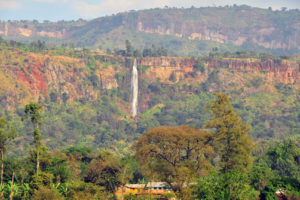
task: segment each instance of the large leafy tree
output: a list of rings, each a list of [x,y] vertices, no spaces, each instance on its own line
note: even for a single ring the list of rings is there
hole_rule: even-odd
[[[207,173],[207,170],[211,168],[210,159],[213,154],[213,150],[210,144],[211,138],[211,134],[206,131],[200,130],[186,126],[181,126],[177,127],[156,127],[151,129],[139,139],[136,145],[136,150],[138,159],[141,164],[148,167],[147,173],[153,171],[153,175],[148,174],[149,179],[155,179],[167,182],[172,189],[177,193],[180,199],[188,199],[190,194],[186,186],[190,184],[198,175]]]
[[[40,150],[42,146],[42,141],[41,143],[42,135],[40,131],[40,126],[42,122],[42,117],[40,113],[42,108],[42,106],[37,103],[30,103],[25,106],[25,111],[24,111],[27,117],[29,117],[33,126],[34,130],[33,136],[34,140],[35,147],[37,156],[37,161],[36,167],[37,173],[38,175],[40,163]]]
[[[16,130],[14,126],[10,125],[6,118],[0,118],[0,144],[1,162],[1,181],[0,185],[4,184],[3,183],[4,165],[4,152],[6,148],[7,142],[15,138],[16,136]]]
[[[267,162],[271,169],[275,171],[277,176],[283,177],[298,178],[299,180],[300,176],[300,152],[299,143],[297,147],[297,142],[300,141],[289,139],[291,140],[286,140],[272,148],[268,149],[266,156],[266,158]]]
[[[232,170],[226,174],[221,174],[213,173],[209,176],[201,177],[196,184],[192,186],[194,190],[194,199],[200,200],[221,200],[228,199],[226,195],[227,195],[227,189],[228,187],[231,193],[229,200],[253,200],[257,199],[254,189],[248,184],[250,178],[245,174],[241,172],[236,170]]]
[[[214,128],[215,130],[213,134],[216,149],[220,158],[220,172],[226,173],[232,170],[239,170],[244,171],[249,165],[252,161],[251,156],[251,152],[253,148],[253,143],[252,139],[247,135],[250,130],[250,126],[246,123],[242,121],[239,115],[234,112],[234,109],[229,99],[225,94],[221,93],[216,93],[217,99],[213,101],[209,104],[208,109],[212,111],[213,120],[206,122],[205,126],[208,128]]]

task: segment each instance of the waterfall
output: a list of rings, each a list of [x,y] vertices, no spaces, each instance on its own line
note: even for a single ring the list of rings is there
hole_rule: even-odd
[[[137,115],[138,101],[138,79],[137,62],[135,58],[132,70],[131,83],[131,94],[132,98],[131,107],[131,116],[134,117]]]

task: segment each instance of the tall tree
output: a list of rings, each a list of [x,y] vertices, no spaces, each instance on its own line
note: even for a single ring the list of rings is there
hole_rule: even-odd
[[[42,140],[42,136],[40,130],[40,126],[42,121],[42,117],[40,113],[42,106],[36,103],[30,103],[25,106],[25,112],[26,116],[30,118],[32,124],[34,129],[33,137],[37,156],[37,163],[36,165],[37,175],[39,171],[40,161],[39,162],[40,155],[40,150],[42,145],[41,138]]]
[[[250,131],[250,127],[247,123],[243,122],[238,114],[234,113],[234,109],[229,99],[225,94],[221,93],[216,93],[217,99],[211,102],[207,109],[212,110],[212,115],[213,119],[205,123],[206,128],[215,128],[214,136],[215,146],[220,157],[220,168],[221,172],[225,173],[234,170],[239,170],[244,171],[247,167],[252,161],[250,154],[253,148],[253,142],[251,138],[249,138],[248,133]]]
[[[133,56],[133,51],[134,51],[133,47],[130,42],[131,41],[127,40],[125,41],[126,51],[126,56]]]
[[[180,199],[189,199],[190,192],[186,186],[190,184],[194,180],[192,179],[202,174],[207,173],[207,170],[211,168],[210,159],[213,153],[212,147],[210,146],[211,136],[209,132],[185,126],[180,126],[178,127],[156,127],[151,129],[139,139],[136,145],[136,150],[138,159],[142,166],[148,166],[148,170],[146,172],[153,170],[153,175],[150,174],[150,179],[156,179],[167,182],[171,188],[175,191]]]
[[[17,136],[15,127],[10,125],[6,118],[0,118],[0,144],[1,162],[1,186],[3,183],[4,165],[4,154],[6,147],[8,141],[12,140]]]
[[[235,193],[238,188],[232,188],[232,180],[233,176],[231,175],[233,171],[245,172],[250,163],[252,162],[251,155],[250,156],[253,146],[253,141],[248,137],[248,133],[250,130],[250,126],[246,123],[241,120],[238,114],[234,113],[234,109],[229,99],[225,94],[221,93],[216,93],[217,99],[211,102],[208,107],[212,112],[213,120],[206,122],[205,125],[208,128],[214,128],[215,130],[213,134],[214,141],[214,145],[220,158],[219,166],[221,174],[219,175],[224,177],[224,199],[228,200],[230,199],[234,199]]]

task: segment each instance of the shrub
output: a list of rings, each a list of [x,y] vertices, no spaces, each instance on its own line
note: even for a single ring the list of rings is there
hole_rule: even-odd
[[[170,81],[175,82],[176,82],[177,79],[175,73],[173,71],[169,78]]]
[[[44,186],[40,186],[39,189],[34,191],[33,199],[36,200],[63,200],[64,198],[60,196],[60,195],[57,189],[53,188],[51,188]]]

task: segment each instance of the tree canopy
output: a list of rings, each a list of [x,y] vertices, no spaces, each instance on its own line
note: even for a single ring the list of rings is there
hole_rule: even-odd
[[[205,127],[214,129],[213,134],[215,145],[214,145],[220,157],[220,170],[223,172],[227,172],[234,169],[237,170],[245,170],[248,165],[252,162],[251,156],[251,152],[253,147],[252,139],[248,135],[249,130],[250,132],[250,127],[247,123],[243,122],[238,114],[234,113],[234,109],[229,99],[226,95],[221,93],[216,93],[217,99],[213,101],[209,104],[207,108],[212,111],[211,115],[213,119],[205,123]]]
[[[15,138],[17,134],[16,132],[16,128],[10,124],[6,118],[0,118],[0,147],[1,159],[1,180],[0,185],[4,184],[3,183],[4,164],[4,152],[6,148],[7,142],[14,139]]]
[[[172,127],[164,126],[166,127],[156,127],[151,129],[139,139],[135,146],[138,159],[142,165],[149,165],[147,170],[151,173],[152,169],[154,174],[150,174],[149,173],[150,178],[167,182],[174,191],[176,191],[181,198],[187,198],[188,191],[184,191],[185,186],[190,184],[194,177],[205,174],[212,167],[209,161],[214,153],[214,152],[211,146],[211,135],[209,132],[186,126]]]
[[[40,152],[42,145],[42,141],[41,143],[42,135],[39,126],[41,125],[42,121],[42,117],[40,113],[42,107],[40,104],[31,102],[25,106],[25,110],[24,111],[25,113],[30,119],[34,128],[33,135],[34,142],[35,146],[37,162],[36,169],[37,175],[39,171],[40,161]]]

